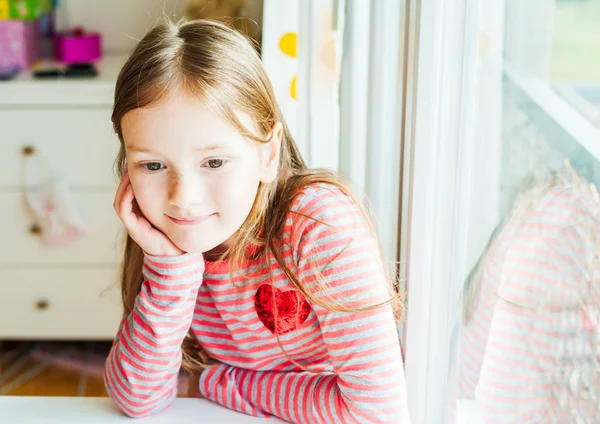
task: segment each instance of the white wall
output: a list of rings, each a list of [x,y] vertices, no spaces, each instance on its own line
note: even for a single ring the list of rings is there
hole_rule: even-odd
[[[132,49],[145,32],[149,25],[164,15],[177,18],[183,15],[187,2],[182,0],[105,0],[101,1],[79,0],[62,0],[57,15],[57,25],[59,29],[81,26],[88,31],[100,31],[103,36],[103,47],[106,52],[124,52]]]
[[[81,25],[88,31],[98,31],[102,33],[104,50],[109,53],[130,51],[145,32],[152,24],[165,15],[176,19],[182,17],[187,4],[187,0],[61,0],[57,18],[57,25],[59,29],[70,28]],[[262,24],[262,6],[263,0],[247,0],[248,7],[247,16],[258,23],[259,28]]]

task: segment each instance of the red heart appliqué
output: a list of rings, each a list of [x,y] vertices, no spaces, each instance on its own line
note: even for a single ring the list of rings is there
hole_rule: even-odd
[[[299,328],[306,320],[311,310],[310,306],[304,297],[295,290],[286,291],[282,291],[268,284],[264,284],[259,287],[255,296],[255,308],[259,318],[264,325],[274,334],[276,333],[280,335],[285,334]],[[274,305],[276,305],[277,317],[277,323],[275,323],[275,309]]]

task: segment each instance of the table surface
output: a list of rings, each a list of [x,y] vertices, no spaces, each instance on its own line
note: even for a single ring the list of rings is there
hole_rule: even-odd
[[[484,422],[482,415],[479,408],[476,400],[457,400],[457,424],[480,424]]]
[[[92,423],[99,424],[126,423],[171,424],[200,423],[237,424],[280,423],[285,422],[274,418],[265,419],[251,416],[233,411],[205,399],[189,398],[177,398],[169,408],[157,414],[141,419],[133,420],[123,414],[109,398],[103,397],[53,397],[31,396],[0,396],[0,420],[1,424],[60,423]]]

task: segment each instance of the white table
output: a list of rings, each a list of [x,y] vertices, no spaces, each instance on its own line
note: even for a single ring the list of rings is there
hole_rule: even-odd
[[[159,413],[146,418],[133,420],[121,413],[109,398],[91,397],[51,397],[29,396],[0,396],[0,424],[25,424],[38,423],[42,424],[63,423],[90,423],[101,424],[124,423],[133,424],[140,422],[151,424],[173,424],[197,423],[209,424],[213,423],[224,424],[259,424],[282,423],[285,422],[274,418],[266,419],[257,418],[227,409],[217,404],[204,399],[188,398],[177,398],[169,408]]]
[[[476,400],[466,400],[462,399],[457,401],[457,416],[457,424],[483,424],[484,421]]]

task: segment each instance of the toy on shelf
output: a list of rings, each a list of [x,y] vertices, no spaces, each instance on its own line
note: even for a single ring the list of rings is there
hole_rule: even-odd
[[[8,19],[10,17],[9,4],[9,0],[0,0],[0,20]]]
[[[53,30],[53,11],[56,6],[56,0],[0,0],[0,79],[11,79],[18,71],[28,69],[44,55],[52,55],[46,47],[51,39]]]
[[[0,0],[0,19],[32,20],[35,20],[50,12],[53,6],[53,2],[50,0]]]
[[[38,20],[29,21],[23,20],[0,20],[0,68],[4,69],[8,68],[27,69],[40,57],[40,32]]]
[[[80,26],[72,31],[58,33],[55,37],[55,56],[57,60],[66,64],[77,63],[82,63],[93,62],[101,58],[102,54],[102,36],[98,33],[86,33]]]
[[[16,67],[5,67],[7,68],[0,67],[0,81],[8,81],[14,78],[18,75],[19,71],[20,70]]]
[[[68,78],[92,78],[98,76],[98,70],[94,64],[82,62],[80,63],[73,63],[65,65],[53,63],[49,65],[42,65],[33,69],[32,70],[32,76],[36,79],[45,79]]]

